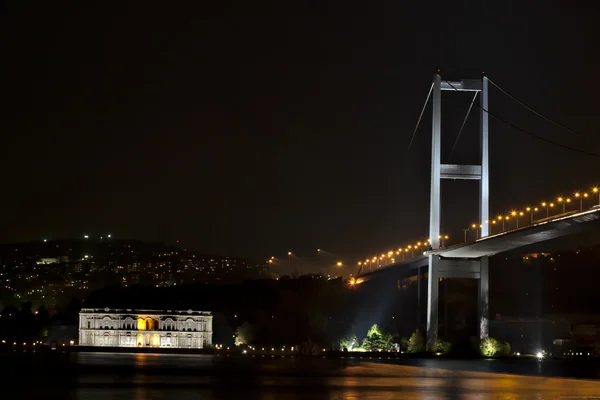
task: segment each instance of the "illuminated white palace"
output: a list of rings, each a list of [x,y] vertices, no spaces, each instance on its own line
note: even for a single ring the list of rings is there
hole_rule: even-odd
[[[111,309],[107,308],[101,309],[83,308],[79,315],[79,346],[86,346],[175,348],[191,348],[200,349],[212,345],[212,316],[210,312],[189,310],[185,311],[161,311],[153,310]]]

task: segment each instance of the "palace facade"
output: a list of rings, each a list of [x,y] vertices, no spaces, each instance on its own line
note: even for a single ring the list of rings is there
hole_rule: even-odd
[[[152,310],[117,309],[99,309],[83,308],[79,315],[79,346],[135,347],[174,348],[193,348],[200,349],[212,345],[212,316],[211,312],[189,310],[185,311],[169,310],[164,311]]]

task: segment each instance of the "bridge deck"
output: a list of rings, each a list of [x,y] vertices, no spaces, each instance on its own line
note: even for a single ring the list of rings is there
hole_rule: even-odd
[[[459,258],[476,259],[486,256],[490,256],[529,245],[546,241],[600,227],[600,208],[593,209],[543,220],[528,226],[479,239],[473,242],[452,246],[442,250],[430,251],[408,260],[361,274],[361,276],[368,276],[383,271],[403,266],[409,268],[416,268],[428,264],[428,254],[433,254],[448,258]]]

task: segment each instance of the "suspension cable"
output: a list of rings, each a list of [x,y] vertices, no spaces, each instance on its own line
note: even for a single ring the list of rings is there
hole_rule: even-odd
[[[579,149],[564,145],[542,137],[519,127],[498,116],[482,107],[482,106],[476,103],[472,103],[491,116],[502,122],[508,126],[516,130],[541,141],[560,147],[564,149],[569,150],[583,154],[596,157],[600,157],[600,153],[591,152]],[[446,80],[442,78],[444,81],[456,91],[459,90]]]
[[[491,83],[499,90],[504,94],[517,103],[531,112],[547,121],[556,125],[557,126],[576,134],[577,136],[581,134],[575,130],[564,125],[550,118],[543,115],[520,101],[503,89],[490,79],[487,80]]]
[[[469,107],[464,119],[462,125],[456,138],[450,153],[449,158],[450,159],[454,151],[459,139],[471,110],[477,96],[478,92],[476,91],[474,96]]]
[[[426,107],[431,94],[434,86],[434,84],[432,83],[425,102],[422,109],[416,125],[414,130],[410,141],[407,148],[406,154],[408,154],[418,128],[420,123]]]

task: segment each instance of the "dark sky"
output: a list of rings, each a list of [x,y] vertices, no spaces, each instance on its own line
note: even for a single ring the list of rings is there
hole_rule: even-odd
[[[1,221],[0,242],[112,233],[117,237],[181,242],[190,249],[220,254],[255,257],[283,256],[290,250],[301,256],[322,248],[349,260],[427,237],[429,201],[430,115],[429,108],[409,154],[404,154],[436,68],[445,79],[479,78],[482,71],[521,101],[582,133],[577,136],[530,114],[492,88],[489,108],[514,124],[566,145],[600,153],[597,82],[598,61],[598,9],[586,8],[594,2],[544,2],[541,8],[523,1],[423,2],[272,2],[235,1],[231,2],[197,2],[198,8],[174,8],[172,2],[149,4],[120,2],[118,8],[103,2],[92,8],[62,8],[61,2],[4,2],[1,25],[2,114],[0,120]],[[553,147],[504,126],[491,118],[491,209],[494,214],[600,183],[599,159]],[[447,181],[443,186],[443,230],[455,237],[477,217],[477,183]],[[468,96],[443,93],[443,149],[445,162],[469,103]],[[474,110],[450,162],[476,163],[479,113]]]

